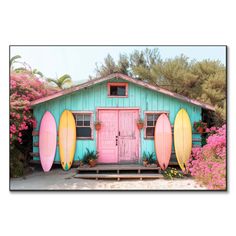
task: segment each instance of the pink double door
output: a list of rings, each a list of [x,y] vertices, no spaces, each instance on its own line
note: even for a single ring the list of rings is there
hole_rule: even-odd
[[[98,132],[97,141],[99,156],[98,162],[102,163],[133,163],[139,161],[139,131],[137,127],[136,123],[139,117],[139,113],[138,110],[118,109],[120,110],[111,110],[99,110],[98,114],[99,120],[102,123],[100,131]]]

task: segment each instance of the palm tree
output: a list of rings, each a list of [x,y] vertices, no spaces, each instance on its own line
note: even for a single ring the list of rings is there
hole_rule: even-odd
[[[34,69],[32,70],[29,64],[25,62],[18,61],[17,59],[21,59],[21,56],[19,55],[15,55],[17,56],[14,56],[10,59],[9,64],[11,71],[13,71],[17,73],[26,72],[24,73],[29,73],[33,75],[38,76],[42,78],[44,77],[43,73],[36,69]],[[14,65],[14,64],[16,64],[19,66],[15,68]],[[19,65],[22,65],[20,68]]]
[[[61,89],[63,89],[63,87],[67,84],[71,85],[72,84],[72,80],[70,76],[71,75],[65,74],[64,75],[56,79],[49,78],[46,80],[50,83],[52,83],[56,84],[57,87]]]
[[[16,55],[12,57],[9,62],[10,69],[13,70],[13,64],[19,62],[16,60],[21,58],[21,56],[20,55]]]
[[[36,69],[35,68],[32,72],[33,75],[37,75],[41,77],[42,79],[44,77],[43,73],[40,71]]]

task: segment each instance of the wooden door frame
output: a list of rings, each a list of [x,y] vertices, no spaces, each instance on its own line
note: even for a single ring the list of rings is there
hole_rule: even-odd
[[[139,119],[141,116],[141,109],[138,107],[121,107],[123,108],[119,107],[97,107],[96,110],[96,119],[98,119],[99,115],[99,111],[104,110],[119,110],[117,111],[122,110],[137,110],[138,112]],[[141,150],[141,130],[139,130],[138,141],[138,159],[139,163],[141,160],[140,158],[141,158],[140,154]],[[100,131],[96,131],[96,150],[98,151],[99,144],[98,133]],[[118,163],[119,165],[119,162]]]

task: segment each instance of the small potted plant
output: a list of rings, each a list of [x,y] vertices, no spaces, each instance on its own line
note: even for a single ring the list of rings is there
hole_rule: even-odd
[[[137,120],[137,126],[139,130],[143,129],[144,125],[144,121],[142,119],[138,119],[140,120]]]
[[[201,134],[204,133],[207,127],[207,123],[205,123],[200,120],[201,121],[195,122],[194,123],[194,128],[197,132]]]
[[[143,165],[146,167],[151,165],[155,163],[154,155],[153,151],[151,154],[149,151],[147,155],[144,151],[143,155],[143,159],[142,157],[143,161]]]
[[[98,157],[98,152],[93,151],[95,150],[91,151],[87,148],[86,147],[87,152],[85,153],[83,158],[84,162],[88,164],[90,167],[94,167],[96,165]]]
[[[82,159],[81,158],[78,162],[78,166],[81,167],[83,167],[84,164]]]
[[[143,166],[147,167],[148,165],[148,158],[146,153],[144,151],[142,159],[143,161]]]
[[[97,120],[97,121],[94,122],[95,129],[98,131],[101,129],[101,122]]]

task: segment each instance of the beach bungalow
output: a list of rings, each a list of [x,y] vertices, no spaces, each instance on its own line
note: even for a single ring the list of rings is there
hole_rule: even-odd
[[[118,164],[131,163],[141,163],[143,152],[150,153],[155,152],[154,143],[154,128],[156,120],[160,114],[164,113],[168,116],[173,129],[174,121],[178,111],[183,108],[188,112],[192,126],[195,121],[202,120],[204,113],[209,110],[214,110],[213,106],[198,101],[169,91],[160,87],[152,85],[144,81],[130,77],[119,73],[115,73],[108,76],[87,81],[87,82],[71,88],[60,91],[52,95],[34,101],[30,104],[37,122],[37,126],[33,132],[33,151],[32,155],[34,161],[39,161],[38,138],[38,132],[41,119],[46,111],[50,111],[56,121],[58,127],[61,114],[65,110],[69,110],[73,113],[76,124],[76,149],[74,157],[74,162],[82,158],[87,149],[91,150],[95,150],[99,152],[98,163],[114,163]],[[197,133],[193,130],[193,146],[201,145],[201,135]],[[57,147],[54,163],[60,163],[59,148]],[[173,145],[172,152],[171,163],[176,163]],[[98,120],[101,124],[101,129],[95,129],[95,123]],[[139,120],[143,121],[143,128],[137,125]]]

